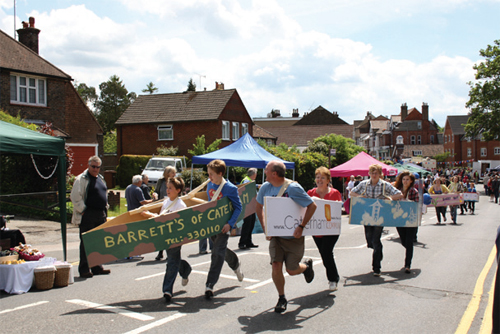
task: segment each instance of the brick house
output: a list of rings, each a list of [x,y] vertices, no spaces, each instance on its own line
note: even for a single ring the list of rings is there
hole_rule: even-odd
[[[71,76],[67,74],[43,58],[38,53],[38,36],[41,30],[34,28],[34,19],[30,18],[29,24],[23,21],[23,28],[17,30],[19,37],[19,42],[0,30],[0,109],[13,116],[20,115],[21,118],[30,123],[41,124],[51,122],[57,135],[64,138],[73,151],[75,160],[71,173],[77,175],[86,169],[88,158],[92,155],[103,155],[103,131],[92,113],[78,94],[73,85]]]
[[[277,144],[285,143],[288,146],[296,145],[298,149],[302,151],[307,147],[309,142],[320,136],[332,134],[342,135],[347,138],[353,139],[353,126],[341,119],[336,112],[331,112],[321,106],[308,113],[305,113],[303,117],[299,117],[298,109],[293,109],[292,117],[281,117],[279,112],[273,111],[268,118],[255,118],[254,122],[276,137],[277,137]]]
[[[275,135],[261,127],[257,125],[253,125],[253,135],[252,137],[256,140],[261,139],[265,141],[267,145],[271,146],[277,144],[277,138]]]
[[[221,148],[229,145],[246,133],[253,134],[253,123],[236,89],[225,90],[223,84],[216,83],[216,89],[211,91],[188,91],[180,93],[140,95],[115,123],[117,128],[117,152],[119,157],[124,154],[151,155],[156,153],[157,148],[163,145],[169,147],[173,146],[179,148],[179,154],[186,155],[196,141],[196,137],[205,135],[205,142],[207,146],[217,139],[222,138]]]
[[[391,130],[392,135],[391,142],[393,149],[392,157],[403,157],[407,158],[415,156],[419,156],[430,157],[443,152],[443,146],[439,143],[438,130],[433,123],[429,121],[429,106],[425,103],[422,104],[422,114],[415,107],[409,110],[405,102],[401,107],[400,119],[399,122],[391,122]]]
[[[482,173],[486,172],[487,168],[492,168],[500,165],[500,141],[484,141],[481,136],[474,138],[466,137],[464,126],[467,122],[470,116],[468,115],[458,115],[456,116],[448,116],[445,124],[444,133],[444,152],[448,152],[452,155],[446,160],[448,166],[469,167],[473,167]]]

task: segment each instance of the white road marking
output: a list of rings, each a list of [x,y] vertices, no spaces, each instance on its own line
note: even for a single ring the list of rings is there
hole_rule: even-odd
[[[361,244],[363,245],[348,247],[337,247],[333,248],[336,250],[345,249],[358,249],[365,248],[368,246],[365,244]],[[381,237],[381,240],[383,240],[393,236],[395,236],[394,232],[393,234],[389,234],[385,236]]]
[[[127,334],[137,334],[142,333],[153,328],[160,326],[169,322],[180,318],[186,315],[187,314],[181,313],[175,313],[175,314],[151,323],[147,325],[143,326],[131,331],[124,333]]]
[[[236,276],[221,274],[220,273],[220,277],[226,278],[228,279],[237,280],[237,278]],[[207,276],[208,274],[209,273],[205,271],[201,271],[193,270],[191,273],[201,274]],[[244,281],[253,283],[254,282],[259,282],[259,280],[247,278],[244,278],[243,282]]]
[[[8,309],[1,311],[0,310],[0,314],[8,313],[13,311],[17,311],[23,309],[40,305],[47,303],[49,303],[49,301],[40,301],[38,302],[21,306],[12,309]]]
[[[139,320],[146,321],[155,319],[154,317],[131,311],[117,307],[113,306],[95,303],[82,300],[78,299],[74,299],[65,301],[71,303],[79,305],[90,308],[94,308],[111,312],[122,315]]]

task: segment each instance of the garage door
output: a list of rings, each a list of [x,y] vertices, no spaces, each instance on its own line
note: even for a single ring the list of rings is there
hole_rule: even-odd
[[[88,159],[92,156],[96,154],[96,146],[73,146],[69,145],[74,153],[74,163],[71,172],[74,175],[78,175],[84,171],[88,166]]]

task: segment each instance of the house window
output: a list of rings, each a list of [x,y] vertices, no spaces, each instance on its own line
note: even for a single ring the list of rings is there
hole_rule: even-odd
[[[419,134],[417,137],[417,144],[420,145],[421,143],[421,137]]]
[[[486,157],[487,155],[487,148],[481,148],[481,155],[482,157]]]
[[[451,135],[452,142],[454,142],[454,137],[455,136]]]
[[[242,136],[246,134],[247,132],[248,134],[248,124],[246,123],[242,123],[241,126],[241,134]]]
[[[232,138],[233,140],[237,140],[239,137],[239,122],[232,122],[232,132],[233,136]]]
[[[41,78],[31,77],[26,76],[10,75],[10,99],[12,103],[15,103],[31,105],[46,106],[46,80]]]
[[[273,143],[272,139],[267,139],[266,142],[268,146],[272,146],[273,144]]]
[[[467,148],[467,157],[471,157],[472,156],[471,152],[471,148]]]
[[[447,141],[447,137],[445,134],[444,138],[444,142],[446,145]]]
[[[160,125],[157,127],[158,133],[158,140],[173,140],[173,126],[171,125]]]
[[[452,154],[454,157],[454,149],[452,149]]]
[[[467,142],[471,142],[471,137],[467,137]]]
[[[399,135],[398,135],[396,139],[396,144],[403,144],[403,136]]]
[[[413,134],[411,137],[411,145],[415,145],[415,137]]]
[[[495,147],[494,150],[494,155],[500,155],[500,147]]]
[[[230,127],[229,121],[222,121],[222,139],[225,140],[229,140],[230,138],[230,130],[229,125]]]
[[[419,121],[417,123],[417,128],[420,129],[422,128],[422,123],[423,122]]]
[[[422,156],[422,150],[414,150],[413,152],[413,156]]]
[[[434,142],[434,135],[430,135],[430,143],[433,144]]]

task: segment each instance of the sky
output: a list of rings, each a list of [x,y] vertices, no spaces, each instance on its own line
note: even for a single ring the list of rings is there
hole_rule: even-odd
[[[215,82],[223,82],[226,89],[236,88],[251,117],[265,117],[274,109],[279,109],[282,116],[291,116],[292,110],[298,108],[301,115],[321,105],[349,123],[364,118],[367,112],[387,116],[399,114],[402,103],[420,110],[423,102],[429,104],[429,117],[444,127],[447,115],[465,115],[469,89],[468,82],[475,80],[473,65],[483,59],[478,52],[500,38],[500,0],[270,0],[88,0],[16,0],[16,29],[31,16],[35,17],[35,25],[40,31],[40,55],[68,74],[77,82],[97,87],[114,75],[120,77],[127,89],[140,95],[150,81],[159,88],[158,93],[172,93],[185,91],[191,77],[199,89],[215,89]],[[14,0],[0,0],[0,29],[14,37]]]

